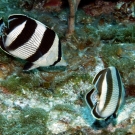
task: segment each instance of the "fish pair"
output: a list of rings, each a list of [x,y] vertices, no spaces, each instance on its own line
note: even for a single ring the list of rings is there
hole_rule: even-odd
[[[99,120],[104,120],[112,116],[116,118],[116,117],[121,109],[123,105],[125,100],[124,101],[125,95],[125,91],[120,75],[118,71],[115,67],[109,67],[107,68],[102,70],[97,74],[96,75],[93,80],[92,83],[94,85],[88,93],[86,94],[85,99],[87,104],[91,109],[91,113],[93,116],[95,118]]]
[[[2,17],[0,20],[0,34],[1,38],[0,42],[0,46],[2,50],[11,55],[28,61],[25,65],[23,69],[27,71],[30,70],[34,69],[38,67],[47,66],[60,66],[58,65],[66,66],[66,62],[63,60],[61,52],[61,44],[58,35],[52,30],[45,25],[40,22],[25,15],[19,14],[15,14],[17,15],[12,15],[8,17],[8,27],[4,24]],[[86,95],[86,102],[90,108],[92,108],[91,112],[94,117],[99,120],[108,118],[112,115],[116,117],[124,101],[125,93],[124,87],[119,73],[117,69],[114,67],[110,67],[108,68],[103,70],[98,73],[94,78],[92,82],[94,86]]]
[[[45,25],[40,22],[25,15],[21,14],[15,14],[8,17],[8,26],[6,26],[2,18],[0,20],[0,45],[1,49],[10,55],[23,59],[28,61],[25,65],[23,69],[24,70],[28,71],[39,67],[46,66],[66,66],[66,62],[63,60],[62,56],[61,47],[61,43],[57,34],[52,30]]]

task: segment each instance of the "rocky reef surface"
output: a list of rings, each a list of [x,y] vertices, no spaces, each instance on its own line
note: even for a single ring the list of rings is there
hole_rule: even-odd
[[[40,0],[21,1],[13,0],[0,0],[0,16],[7,20],[8,15],[13,14],[25,14],[38,20],[45,24],[56,31],[61,39],[62,43],[62,50],[64,59],[68,62],[68,67],[48,67],[36,69],[30,72],[23,72],[22,69],[25,61],[12,57],[0,50],[0,135],[70,135],[82,135],[97,134],[120,135],[135,134],[135,78],[135,24],[129,18],[129,13],[127,13],[127,17],[123,18],[115,17],[116,13],[112,18],[112,14],[104,14],[105,9],[97,16],[92,16],[88,5],[84,10],[78,9],[76,16],[76,30],[75,34],[69,37],[65,36],[67,29],[67,20],[69,12],[68,8],[60,9],[61,2],[50,4],[55,7],[50,12],[50,5],[45,4],[46,1]],[[97,73],[102,69],[109,66],[116,66],[120,73],[126,90],[126,102],[122,110],[114,122],[111,123],[107,126],[97,129],[93,128],[92,125],[95,120],[91,115],[90,110],[85,103],[84,97],[86,92],[90,90],[93,77]],[[112,4],[112,6],[119,6],[119,9],[111,11],[120,12],[120,2],[116,5]],[[134,17],[133,12],[131,17]],[[99,8],[97,7],[91,9]]]

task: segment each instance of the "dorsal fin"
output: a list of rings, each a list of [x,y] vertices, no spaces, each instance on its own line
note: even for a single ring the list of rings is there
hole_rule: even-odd
[[[23,14],[13,14],[9,16],[8,15],[8,20],[17,19],[24,18],[25,19],[29,18],[25,15]]]
[[[106,69],[101,70],[98,74],[96,74],[92,82],[94,85],[98,79],[99,78],[101,74],[103,74],[104,71],[105,73]]]
[[[10,15],[8,18],[8,29],[9,27],[11,32],[16,26],[17,26],[21,24],[27,20],[29,19],[26,15],[16,14],[12,14],[14,15]]]

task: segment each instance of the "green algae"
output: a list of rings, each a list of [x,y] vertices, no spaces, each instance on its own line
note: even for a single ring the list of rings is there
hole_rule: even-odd
[[[4,87],[10,91],[17,91],[18,90],[20,86],[19,87],[20,82],[20,78],[19,78],[16,76],[11,76],[9,77],[5,80],[1,82],[1,86]]]
[[[40,125],[45,125],[47,121],[48,117],[47,113],[43,110],[45,109],[37,108],[31,108],[27,107],[23,109],[20,117],[22,125],[26,125],[25,126],[30,124],[33,123],[35,125],[42,124]]]
[[[75,85],[79,85],[81,81],[83,82],[87,82],[91,83],[92,81],[92,77],[87,73],[79,73],[81,74],[77,73],[73,73],[71,77],[69,78],[69,82],[70,81]]]
[[[53,109],[54,110],[56,110],[62,112],[64,111],[68,113],[75,113],[75,112],[74,108],[70,105],[68,105],[58,104],[54,106]]]
[[[129,43],[135,43],[134,33],[135,25],[131,25],[133,24],[129,25],[128,25],[125,27],[117,30],[117,32],[115,36],[115,41],[120,42],[124,43],[122,42]]]
[[[111,135],[113,134],[109,132],[105,129],[103,129],[100,135]]]
[[[3,126],[7,124],[7,119],[2,115],[0,115],[0,134],[2,134],[5,127]]]
[[[133,24],[130,24],[126,25],[114,25],[106,26],[106,28],[102,27],[104,28],[101,27],[98,32],[98,33],[100,36],[101,40],[114,40],[115,42],[122,43],[135,43],[135,34],[134,29],[135,31],[135,25]]]
[[[110,40],[114,39],[117,31],[117,28],[113,27],[115,26],[111,26],[109,27],[104,29],[104,26],[102,30],[101,28],[98,32],[99,36],[100,34],[100,39],[103,40]]]
[[[114,66],[118,68],[122,73],[130,73],[133,68],[134,70],[134,60],[132,58],[128,57],[124,54],[124,50],[123,47],[117,44],[107,44],[103,46],[101,52],[100,51],[103,60],[106,66]]]
[[[99,40],[100,35],[97,33],[97,29],[92,26],[86,25],[83,26],[77,27],[76,30],[74,37],[75,35],[75,39],[78,39],[74,41],[73,37],[72,40],[73,42],[78,44],[83,43],[85,46],[85,43],[89,41],[90,42],[91,40],[91,44],[88,45],[90,45],[95,42],[98,42]],[[81,27],[81,29],[79,28]]]
[[[77,73],[75,72],[73,73],[66,78],[67,79],[62,80],[59,82],[57,82],[57,86],[63,87],[61,86],[63,86],[69,82],[70,83],[71,82],[75,84],[73,85],[79,85],[81,81],[86,82],[87,82],[91,83],[92,81],[92,77],[87,73]]]
[[[19,9],[20,5],[20,2],[16,0],[0,0],[0,4],[1,2],[0,7],[0,17],[4,18],[6,21],[7,17],[8,16],[13,13],[21,13],[21,9]]]
[[[0,115],[0,133],[3,135],[27,135],[25,134],[30,135],[44,135],[49,133],[49,132],[46,127],[46,125],[48,118],[48,114],[43,110],[45,109],[37,108],[31,108],[28,107],[24,108],[21,112],[20,117],[16,119],[12,119],[8,120],[2,115]]]
[[[50,89],[39,88],[38,90],[42,95],[43,96],[48,98],[53,96],[53,91],[54,90]]]
[[[75,93],[78,93],[80,96],[81,92],[81,91],[78,90],[80,86],[80,82],[83,81],[81,82],[86,82],[91,83],[92,81],[92,77],[87,73],[72,73],[72,74],[67,77],[67,78],[60,80],[56,82],[55,82],[54,86],[55,85],[54,95],[52,96],[57,97],[61,97],[59,98],[67,97],[68,95],[68,93],[62,91],[61,88],[65,86],[66,84],[70,84],[71,83],[73,87]]]
[[[126,127],[125,129],[123,128],[118,128],[120,129],[116,129],[115,132],[112,133],[112,135],[129,135],[131,133],[128,133]],[[133,135],[133,134],[132,133],[132,135]]]
[[[25,90],[25,89],[29,90],[33,90],[37,89],[40,85],[41,84],[41,80],[40,78],[35,76],[36,75],[30,74],[23,74],[23,73],[19,75],[12,75],[6,78],[5,80],[1,81],[1,86],[6,88],[7,89],[9,90],[7,91],[15,92],[19,93],[17,94],[21,93],[22,88],[23,89]]]
[[[3,52],[0,48],[0,62],[3,63],[7,63],[11,61],[11,57],[7,54],[4,53],[6,52]]]

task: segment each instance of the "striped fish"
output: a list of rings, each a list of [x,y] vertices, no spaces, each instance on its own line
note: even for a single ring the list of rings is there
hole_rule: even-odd
[[[124,103],[125,91],[120,75],[118,71],[115,67],[108,67],[108,68],[101,70],[94,78],[92,82],[94,86],[86,95],[85,99],[88,106],[92,109],[91,112],[94,118],[98,119],[99,120],[107,119],[113,115],[115,118],[118,114],[118,113],[121,109]]]
[[[59,39],[57,34],[52,30],[47,27],[47,26],[36,20],[26,16],[27,15],[19,14],[15,14],[8,17],[8,27],[6,27],[4,23],[2,17],[0,20],[0,29],[1,41],[0,45],[2,50],[11,55],[28,61],[25,65],[23,69],[24,70],[28,71],[39,67],[46,66],[66,66],[66,62],[63,60],[61,52],[61,43]]]

